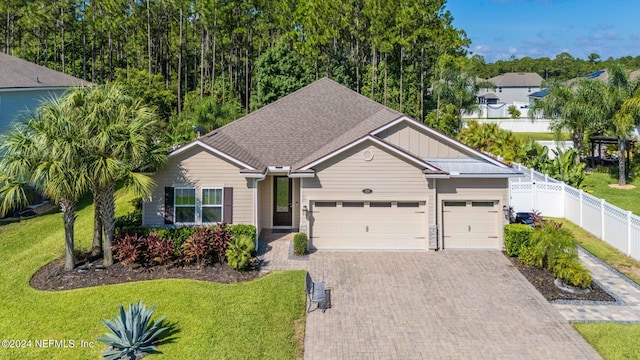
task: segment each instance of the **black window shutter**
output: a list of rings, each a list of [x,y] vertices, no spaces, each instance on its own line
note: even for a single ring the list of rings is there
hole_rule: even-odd
[[[164,224],[174,224],[174,187],[165,187],[164,200]]]
[[[233,187],[224,187],[223,192],[223,222],[230,224],[234,223],[233,222]]]

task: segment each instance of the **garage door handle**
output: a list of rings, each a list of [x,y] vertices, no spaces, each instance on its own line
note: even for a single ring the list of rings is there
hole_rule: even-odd
[[[366,232],[370,231],[369,230],[368,224],[366,227],[365,225],[366,230],[365,228]]]
[[[470,233],[471,229],[470,225],[468,225],[468,226],[468,230]]]

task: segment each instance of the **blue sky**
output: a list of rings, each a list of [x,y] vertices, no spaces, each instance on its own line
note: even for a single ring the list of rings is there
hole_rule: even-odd
[[[465,31],[472,42],[469,51],[484,56],[486,61],[507,60],[513,55],[518,58],[529,56],[533,58],[545,57],[554,58],[557,54],[566,51],[576,58],[586,59],[591,52],[600,55],[603,60],[610,57],[635,56],[640,55],[640,0],[447,0],[446,7],[454,17],[453,25],[457,28]]]

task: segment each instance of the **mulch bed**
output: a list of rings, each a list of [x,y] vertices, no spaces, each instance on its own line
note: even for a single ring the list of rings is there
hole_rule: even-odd
[[[144,268],[136,265],[132,267],[118,263],[106,268],[102,268],[102,258],[92,258],[89,253],[81,255],[82,260],[77,262],[78,266],[73,270],[68,272],[64,270],[64,259],[58,259],[46,265],[40,269],[31,277],[30,284],[34,289],[52,291],[65,290],[89,287],[149,280],[174,278],[183,279],[190,279],[222,283],[230,283],[250,281],[262,277],[262,273],[256,269],[240,272],[230,267],[226,264],[216,264],[200,268],[193,266],[183,266],[179,264],[174,264]]]
[[[550,302],[559,301],[585,301],[608,302],[615,302],[616,300],[594,282],[592,284],[592,291],[585,294],[575,294],[564,291],[554,285],[555,276],[548,270],[522,264],[517,257],[507,257],[510,261],[545,298]]]

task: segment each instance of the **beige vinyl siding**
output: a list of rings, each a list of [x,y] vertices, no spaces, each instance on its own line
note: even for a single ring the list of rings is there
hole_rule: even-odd
[[[299,228],[301,207],[300,204],[300,178],[293,178],[292,181],[292,224],[293,228]]]
[[[502,206],[508,203],[508,179],[503,178],[497,179],[437,179],[437,199],[436,203],[437,209],[439,242],[442,243],[443,229],[443,218],[442,207],[443,201],[451,200],[464,201],[497,201],[495,208],[499,211],[496,214],[496,231],[498,238],[499,247],[502,247],[503,241],[503,234],[502,227],[509,223],[502,212]]]
[[[457,149],[450,144],[445,142],[433,135],[412,126],[406,122],[402,122],[380,132],[377,135],[390,143],[402,148],[414,155],[420,158],[467,158],[472,156],[462,149]]]
[[[431,212],[434,192],[429,190],[429,182],[425,179],[421,169],[415,165],[369,142],[365,142],[334,157],[315,167],[316,173],[315,178],[306,178],[302,180],[300,206],[305,205],[310,208],[310,202],[318,200],[371,201],[426,201],[428,212]],[[301,216],[301,230],[308,229],[308,221]],[[366,161],[363,155],[366,150],[374,155],[372,160]],[[370,194],[363,193],[363,189],[372,189]],[[425,229],[429,226],[424,223]]]
[[[258,212],[260,228],[263,229],[268,228],[272,228],[272,219],[273,197],[273,176],[268,176],[259,183],[258,194],[259,192],[259,210]]]
[[[202,188],[213,187],[233,187],[233,223],[254,224],[253,205],[253,180],[242,178],[239,174],[239,167],[201,148],[196,146],[170,158],[164,168],[154,174],[153,178],[157,185],[151,197],[143,204],[143,226],[164,226],[164,187],[195,187],[198,200]]]

